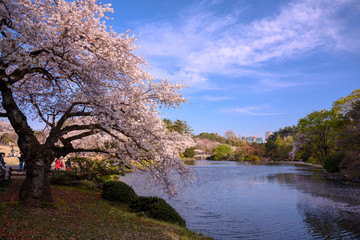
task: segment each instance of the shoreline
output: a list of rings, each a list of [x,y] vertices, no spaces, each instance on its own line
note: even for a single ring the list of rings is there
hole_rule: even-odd
[[[227,160],[222,160],[204,159],[186,159],[182,161],[184,162],[197,161],[216,161],[223,162],[221,161],[240,162],[254,163],[265,164],[271,164],[275,163],[284,164],[295,164],[311,166],[321,168],[323,168],[324,167],[320,164],[309,163],[300,161],[264,161],[258,160],[260,161],[245,161]]]
[[[209,161],[209,162],[213,161],[226,162],[226,161],[233,162],[247,163],[254,164],[261,164],[265,165],[278,164],[284,164],[299,165],[312,167],[317,168],[317,169],[322,171],[322,173],[320,173],[320,176],[327,180],[337,181],[341,181],[353,183],[360,183],[360,179],[349,179],[344,175],[341,173],[329,173],[325,170],[321,164],[310,163],[306,162],[296,161],[245,161],[225,160],[219,160],[199,159],[186,159],[188,160],[184,160],[185,165],[187,161],[191,162],[202,161]]]

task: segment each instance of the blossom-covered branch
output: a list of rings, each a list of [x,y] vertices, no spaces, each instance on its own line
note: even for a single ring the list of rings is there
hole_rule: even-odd
[[[163,107],[176,107],[187,101],[180,92],[182,84],[154,78],[145,70],[147,64],[144,59],[135,55],[134,50],[138,48],[135,43],[135,37],[128,34],[118,34],[106,25],[107,14],[112,11],[109,4],[102,5],[95,0],[74,1],[58,0],[1,0],[0,5],[0,14],[7,22],[2,21],[0,40],[0,86],[2,105],[0,109],[0,116],[8,118],[19,137],[19,145],[29,162],[29,170],[20,195],[24,201],[44,200],[51,197],[48,181],[48,176],[52,161],[56,156],[78,151],[105,153],[124,163],[146,165],[151,171],[155,180],[162,183],[167,191],[172,192],[174,183],[171,173],[176,172],[186,179],[190,177],[189,172],[176,153],[195,143],[190,136],[167,131],[161,119],[159,109]],[[28,122],[29,118],[33,120],[41,120],[46,125],[42,141],[37,139]]]

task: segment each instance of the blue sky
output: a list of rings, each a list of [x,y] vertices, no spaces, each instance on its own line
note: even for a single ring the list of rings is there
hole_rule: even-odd
[[[179,109],[172,110],[163,109],[163,116],[172,119],[186,120],[196,133],[205,132],[216,132],[222,135],[229,129],[243,136],[255,135],[264,136],[265,131],[275,131],[286,126],[296,125],[298,120],[313,111],[331,107],[332,102],[360,87],[360,0],[299,0],[295,1],[275,0],[205,0],[201,1],[179,0],[165,1],[161,0],[132,0],[112,1],[108,0],[103,3],[111,3],[115,13],[110,15],[114,20],[107,22],[119,33],[129,30],[135,35],[141,48],[136,53],[145,57],[151,69],[149,70],[156,78],[168,78],[174,82],[182,81],[191,87],[185,88],[182,92],[189,101]]]

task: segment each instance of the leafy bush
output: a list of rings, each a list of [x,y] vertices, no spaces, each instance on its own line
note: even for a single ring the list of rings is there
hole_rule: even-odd
[[[249,161],[258,161],[259,159],[259,157],[255,155],[250,155],[246,157],[246,160]]]
[[[117,181],[112,181],[108,182],[103,183],[103,190],[102,197],[107,200],[119,202],[128,203],[132,200],[137,197],[137,196],[132,187],[123,182]]]
[[[215,147],[213,151],[214,153],[214,159],[217,160],[221,160],[226,159],[230,156],[233,156],[234,152],[233,148],[231,146],[224,144],[219,144],[219,145]]]
[[[345,156],[346,155],[342,152],[339,152],[328,155],[324,160],[324,164],[323,166],[326,171],[330,173],[338,172],[340,171],[339,167],[340,163],[343,159]]]
[[[115,175],[116,174],[112,175],[107,175],[95,176],[96,183],[97,182],[102,183],[112,181],[117,181],[118,178],[119,180],[119,175]]]
[[[129,206],[132,210],[132,211],[137,212],[143,212],[147,213],[151,208],[151,206],[152,202],[156,201],[156,198],[158,197],[150,197],[138,196],[138,197],[133,199],[130,203]]]
[[[82,179],[95,180],[99,182],[103,182],[109,180],[114,180],[113,178],[118,176],[124,173],[124,167],[117,165],[115,166],[113,161],[109,160],[102,160],[87,158],[79,157],[71,158],[71,170]]]
[[[52,171],[50,177],[50,183],[55,184],[60,184],[65,183],[71,181],[81,180],[81,179],[77,174],[72,171]]]
[[[235,155],[234,155],[236,160],[239,161],[245,161],[246,157],[246,154],[245,153],[241,151],[235,151]],[[236,149],[238,150],[240,148]]]
[[[196,153],[195,152],[196,147],[189,147],[191,148],[186,148],[183,154],[184,157],[188,158],[192,158],[194,157]]]
[[[53,171],[50,176],[49,179],[51,184],[54,184],[66,186],[76,186],[88,188],[92,188],[94,189],[99,187],[99,183],[85,179],[80,178],[72,172],[70,171]]]
[[[228,157],[224,155],[219,153],[215,153],[217,154],[214,154],[212,158],[215,160],[226,160],[227,158]]]
[[[53,183],[60,184],[63,182],[78,180],[86,180],[93,181],[97,183],[101,183],[109,181],[116,181],[120,175],[122,175],[125,171],[125,166],[118,165],[114,165],[114,162],[110,160],[103,160],[87,158],[80,157],[71,158],[71,167],[69,171],[53,171],[50,180]]]
[[[139,196],[141,197],[134,198],[130,203],[129,207],[135,212],[143,212],[148,216],[155,219],[168,222],[176,223],[181,226],[186,226],[186,222],[185,221],[174,208],[169,205],[164,199],[156,197],[145,197]]]
[[[312,156],[311,156],[307,159],[306,163],[307,162],[315,164],[319,164],[320,162],[318,159]]]

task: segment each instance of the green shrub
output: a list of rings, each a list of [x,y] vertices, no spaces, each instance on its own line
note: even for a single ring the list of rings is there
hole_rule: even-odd
[[[242,153],[239,153],[235,154],[235,159],[238,161],[245,161],[246,160],[246,156]]]
[[[85,179],[93,181],[104,182],[106,178],[113,180],[112,178],[124,174],[125,166],[121,165],[115,165],[113,160],[103,160],[88,158],[78,157],[74,157],[76,158],[71,158],[71,170],[69,170],[82,179]]]
[[[118,178],[119,180],[119,175],[105,175],[101,176],[95,176],[95,182],[102,183],[108,182],[111,181],[117,181]]]
[[[183,154],[184,157],[188,158],[192,158],[196,155],[195,151],[196,147],[189,147],[191,148],[186,148]]]
[[[186,222],[185,221],[174,208],[169,205],[165,200],[161,199],[159,201],[152,204],[151,215],[154,218],[160,220],[179,224],[179,225],[184,227],[186,226]]]
[[[148,213],[151,208],[151,204],[155,201],[156,197],[149,197],[137,196],[139,197],[135,198],[130,202],[129,207],[132,211],[137,212],[143,212]]]
[[[326,171],[330,173],[338,172],[340,171],[339,166],[340,162],[342,161],[345,156],[346,155],[342,152],[339,152],[328,155],[324,160],[324,164],[323,166]]]
[[[108,160],[103,160],[87,158],[76,157],[71,159],[71,167],[69,171],[52,171],[50,179],[51,183],[60,184],[66,184],[71,181],[86,180],[92,181],[96,183],[103,183],[109,181],[116,181],[119,177],[119,176],[124,174],[127,169],[127,167],[123,165],[115,165],[113,160],[106,159]]]
[[[246,157],[246,160],[249,161],[258,161],[259,159],[259,157],[255,155],[250,155]]]
[[[50,175],[50,183],[53,184],[62,184],[70,181],[81,180],[81,179],[77,174],[72,171],[52,171]]]
[[[316,158],[311,156],[307,159],[306,163],[307,162],[315,164],[319,164],[321,162]]]
[[[213,155],[213,159],[216,160],[224,160],[228,157],[224,155],[219,153],[217,153]]]
[[[217,160],[222,160],[226,159],[234,154],[234,149],[230,146],[226,144],[219,144],[213,149],[214,155],[214,159]]]
[[[134,198],[130,203],[129,207],[135,212],[143,212],[148,216],[155,219],[168,222],[175,223],[176,223],[181,226],[186,226],[186,222],[185,221],[174,208],[169,205],[164,199],[156,197],[145,197],[139,196],[141,197]]]
[[[128,203],[132,200],[137,197],[136,193],[134,192],[133,188],[125,183],[118,181],[111,181],[109,182],[105,182],[103,185],[103,190],[102,197],[107,200],[119,202]]]

